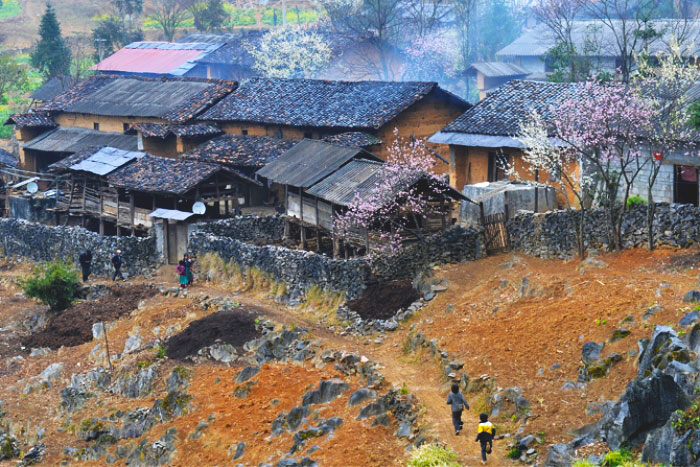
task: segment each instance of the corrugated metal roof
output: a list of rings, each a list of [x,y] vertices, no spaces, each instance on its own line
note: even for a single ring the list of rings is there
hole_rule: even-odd
[[[383,163],[378,163],[373,161],[356,159],[351,161],[306,191],[308,195],[315,196],[331,203],[342,206],[348,206],[358,197],[363,200],[374,199],[380,194],[375,190],[384,180],[385,175],[382,171]],[[394,194],[417,184],[422,180],[430,180],[431,185],[435,183],[440,185],[445,195],[454,199],[466,199],[461,193],[445,184],[429,178],[425,174],[415,173],[406,173],[392,190]],[[387,193],[387,201],[392,195]]]
[[[23,145],[23,149],[27,149],[50,152],[74,153],[91,146],[108,146],[130,151],[134,151],[138,150],[138,142],[136,136],[119,133],[109,133],[79,128],[67,127],[60,127],[44,133]]]
[[[179,220],[177,221],[185,220],[194,215],[194,213],[181,211],[177,210],[171,210],[159,208],[149,214],[150,217],[166,219]]]
[[[66,91],[75,85],[76,80],[71,77],[53,77],[30,95],[31,98],[40,101],[49,101],[58,95]]]
[[[497,77],[524,76],[528,75],[530,72],[515,64],[502,62],[479,62],[472,64],[468,71],[473,69],[488,77],[493,78]]]
[[[146,154],[142,152],[126,151],[121,149],[109,147],[103,147],[91,156],[69,167],[69,170],[90,172],[102,176],[110,173],[120,167],[136,159],[143,157]]]
[[[377,162],[366,160],[354,160],[349,162],[335,172],[307,190],[307,194],[320,198],[337,205],[348,206],[355,198],[358,193],[366,193],[377,185],[378,181],[376,175],[383,165]]]
[[[221,44],[191,43],[143,42],[137,42],[128,45],[91,68],[96,71],[158,74],[169,74],[175,76],[183,76],[196,65],[196,60],[200,59],[219,48]]]
[[[18,167],[19,163],[18,159],[13,155],[6,150],[0,149],[0,166]]]
[[[276,183],[306,188],[318,182],[332,173],[354,158],[362,158],[382,161],[379,158],[359,148],[341,146],[316,140],[305,139],[257,172],[258,175]]]

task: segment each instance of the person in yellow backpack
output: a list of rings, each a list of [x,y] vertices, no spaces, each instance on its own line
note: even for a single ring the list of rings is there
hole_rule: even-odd
[[[486,464],[487,455],[492,452],[493,441],[495,434],[495,429],[491,422],[488,421],[488,415],[483,412],[480,416],[480,423],[479,423],[477,436],[475,441],[479,441],[481,445],[482,464]]]

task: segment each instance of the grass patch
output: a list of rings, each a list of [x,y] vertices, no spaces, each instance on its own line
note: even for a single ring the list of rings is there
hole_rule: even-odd
[[[19,4],[18,0],[0,0],[2,4],[0,7],[0,20],[3,19],[12,18],[21,15],[21,8]]]
[[[422,446],[413,452],[407,464],[408,467],[460,467],[457,454],[453,451],[434,444],[432,445],[426,445]]]
[[[12,137],[13,127],[12,125],[2,125],[0,128],[0,139],[9,139]],[[12,112],[7,105],[0,105],[0,122],[3,122],[7,120]]]
[[[607,453],[601,465],[603,467],[622,467],[632,462],[633,462],[633,453],[626,449],[622,448],[616,451],[611,451]]]

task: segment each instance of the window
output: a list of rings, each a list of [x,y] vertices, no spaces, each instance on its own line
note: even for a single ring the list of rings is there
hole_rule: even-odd
[[[99,129],[99,124],[98,122],[94,122],[93,124],[93,128],[95,131],[99,131],[100,127]]]
[[[241,133],[243,136],[247,136],[248,135],[248,131],[247,129],[243,129],[242,128]]]
[[[130,126],[129,123],[123,123],[123,130],[125,133],[129,130]]]

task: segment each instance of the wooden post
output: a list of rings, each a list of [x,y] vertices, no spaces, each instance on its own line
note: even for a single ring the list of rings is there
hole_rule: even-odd
[[[129,196],[130,208],[129,206],[130,212],[130,217],[131,235],[134,236],[135,234],[135,197],[132,192]]]
[[[440,202],[441,219],[442,225],[443,232],[446,228],[447,223],[446,220],[444,204],[444,197],[441,197]]]
[[[316,241],[317,243],[316,247],[316,251],[321,251],[321,240],[320,229],[319,206],[319,201],[318,197],[315,197],[315,205],[316,227]]]
[[[334,259],[338,257],[340,252],[340,242],[337,236],[333,235],[332,239],[333,247],[333,257]]]
[[[510,218],[509,210],[510,212],[509,205],[508,191],[504,191],[504,199],[505,217],[506,221]]]
[[[365,242],[366,254],[369,254],[370,249],[369,238],[369,233],[367,228],[365,228],[364,231],[364,238]]]
[[[82,212],[85,213],[86,207],[86,192],[87,178],[86,176],[83,180],[82,200]],[[84,226],[84,221],[83,223],[83,228]]]
[[[100,235],[104,235],[104,198],[102,189],[100,187],[99,192],[99,233]]]
[[[117,189],[116,198],[117,198],[116,209],[116,226],[117,234],[118,238],[121,234],[120,219],[120,196],[119,189]]]
[[[216,210],[217,217],[220,217],[222,213],[221,214],[221,209],[220,192],[218,178],[218,172],[215,176],[215,189],[217,202],[216,200],[217,207]]]
[[[538,211],[538,196],[539,174],[539,170],[537,167],[535,170],[535,180],[536,184],[535,187],[534,208],[534,212],[537,213]]]
[[[169,264],[169,244],[168,239],[169,231],[168,233],[169,228],[168,219],[162,219],[163,227],[162,232],[163,230],[163,253],[165,261],[165,264]]]
[[[304,249],[306,248],[306,233],[304,225],[304,217],[303,192],[303,188],[299,186],[300,215],[300,232],[301,248]]]
[[[481,225],[484,226],[485,226],[486,222],[485,217],[485,213],[484,206],[483,202],[479,202],[480,215]]]

